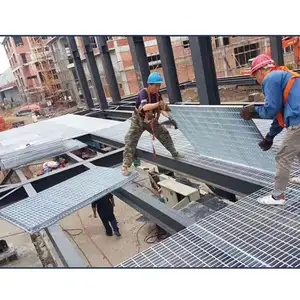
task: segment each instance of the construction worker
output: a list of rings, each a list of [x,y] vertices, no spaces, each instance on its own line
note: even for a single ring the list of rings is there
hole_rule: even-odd
[[[261,106],[250,105],[243,108],[240,115],[246,120],[251,120],[257,113],[261,119],[274,119],[272,125],[268,134],[260,144],[261,149],[266,151],[270,149],[273,143],[273,139],[285,126],[287,130],[280,149],[276,156],[276,167],[275,186],[272,194],[258,199],[258,202],[268,205],[281,205],[285,204],[285,191],[288,184],[291,170],[291,166],[296,156],[300,159],[300,107],[299,103],[300,97],[300,75],[291,71],[285,67],[276,67],[274,61],[266,55],[260,55],[253,60],[251,68],[251,75],[256,78],[257,82],[262,85],[262,90],[265,97],[265,104]],[[297,178],[292,181],[297,182],[298,179]]]
[[[92,203],[92,207],[94,216],[94,218],[97,218],[97,212],[105,228],[107,237],[108,236],[112,236],[114,231],[116,236],[121,236],[119,229],[117,225],[117,221],[113,211],[114,205],[115,207],[113,195],[109,194],[107,195]]]
[[[148,80],[148,87],[140,91],[137,98],[135,110],[131,120],[131,126],[125,138],[125,147],[123,157],[122,173],[126,176],[129,174],[128,169],[132,164],[138,142],[144,130],[146,130],[159,140],[162,145],[169,151],[174,158],[183,158],[183,155],[179,154],[175,148],[171,137],[166,128],[158,123],[160,113],[171,120],[167,112],[169,109],[167,104],[163,101],[159,90],[163,81],[162,76],[156,72],[149,75]]]

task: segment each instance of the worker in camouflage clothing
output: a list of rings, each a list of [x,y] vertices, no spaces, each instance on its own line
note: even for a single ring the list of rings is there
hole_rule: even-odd
[[[144,130],[146,130],[155,136],[160,142],[171,154],[175,158],[181,158],[184,156],[177,152],[171,137],[168,131],[164,126],[159,124],[158,120],[161,112],[167,118],[171,119],[167,112],[169,109],[168,105],[163,101],[159,90],[163,81],[161,75],[158,73],[151,73],[148,78],[148,87],[140,91],[137,98],[135,111],[131,120],[131,126],[125,138],[125,147],[123,157],[122,173],[126,176],[129,174],[128,169],[132,164],[138,142]]]

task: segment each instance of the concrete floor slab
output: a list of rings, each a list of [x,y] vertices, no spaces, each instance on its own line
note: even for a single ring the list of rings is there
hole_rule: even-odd
[[[83,229],[82,233],[73,237],[78,246],[75,243],[70,236],[66,234],[74,246],[77,247],[78,253],[93,267],[111,267],[119,264],[128,258],[151,246],[151,245],[144,242],[144,239],[149,232],[156,226],[150,222],[145,224],[136,220],[141,216],[136,210],[135,210],[115,197],[115,213],[122,236],[121,238],[114,236],[110,237],[106,236],[104,227],[99,217],[94,219],[91,207],[86,207],[62,220],[59,224],[65,229]],[[78,231],[68,231],[71,233],[76,234],[80,232]],[[138,242],[137,233],[139,231],[139,240]],[[82,251],[80,251],[78,247],[79,245]]]
[[[8,244],[13,246],[17,251],[18,259],[10,262],[7,264],[0,266],[3,267],[43,267],[41,262],[38,256],[35,248],[32,242],[29,234],[23,232],[17,227],[3,220],[0,220],[0,239],[5,239]]]

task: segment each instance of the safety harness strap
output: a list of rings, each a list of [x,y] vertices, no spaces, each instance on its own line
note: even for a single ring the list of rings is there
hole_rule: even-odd
[[[281,70],[284,71],[291,73],[293,75],[288,82],[284,90],[283,95],[283,108],[284,108],[287,102],[290,91],[295,81],[295,79],[300,78],[300,74],[299,74],[288,69],[287,67],[283,66],[278,66],[280,67],[274,66],[276,67],[271,68],[267,74],[266,73],[266,77],[270,72],[275,71]],[[276,117],[280,126],[284,128],[286,125],[284,122],[284,117],[282,112],[279,112]]]

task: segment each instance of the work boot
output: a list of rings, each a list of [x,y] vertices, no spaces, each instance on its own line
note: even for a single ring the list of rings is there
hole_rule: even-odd
[[[300,185],[300,177],[292,177],[294,178],[290,178],[290,183],[296,184]]]
[[[116,231],[114,232],[116,236],[121,237],[121,235],[119,231]]]
[[[124,176],[129,176],[130,173],[127,167],[122,167],[121,171]]]
[[[186,157],[184,155],[178,152],[174,155],[171,156],[175,159],[180,159]]]
[[[268,195],[257,199],[257,202],[261,203],[259,204],[270,205],[284,205],[286,202],[285,197],[283,196],[279,199],[275,199],[272,195]]]

